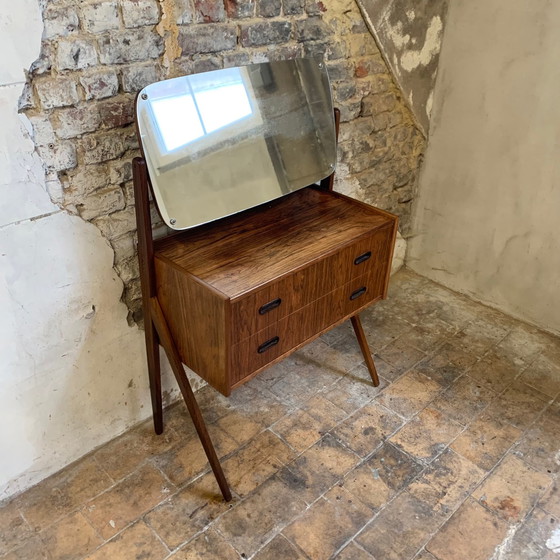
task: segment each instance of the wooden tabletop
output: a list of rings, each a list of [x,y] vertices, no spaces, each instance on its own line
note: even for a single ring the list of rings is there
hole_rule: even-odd
[[[392,215],[338,193],[311,188],[305,188],[272,202],[239,214],[156,241],[155,246],[155,256],[166,260],[175,266],[197,277],[229,297],[233,298],[307,265],[312,261],[327,256],[375,229],[390,225],[395,219]]]

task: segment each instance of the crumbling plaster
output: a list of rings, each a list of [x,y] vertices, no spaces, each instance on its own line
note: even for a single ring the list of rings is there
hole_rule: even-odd
[[[386,61],[393,71],[395,78],[415,116],[418,124],[427,136],[429,131],[432,106],[442,40],[449,0],[357,0],[371,31],[375,37]]]
[[[0,19],[0,48],[10,54],[2,68],[0,90],[0,193],[2,200],[0,211],[0,338],[0,500],[39,481],[149,415],[150,407],[144,362],[143,333],[127,324],[127,307],[121,302],[122,282],[113,270],[113,251],[95,226],[59,208],[47,194],[43,166],[30,136],[31,126],[17,111],[19,98],[25,83],[24,71],[38,56],[43,25],[37,0],[21,0],[2,12]],[[174,393],[166,373],[165,386],[171,399]]]

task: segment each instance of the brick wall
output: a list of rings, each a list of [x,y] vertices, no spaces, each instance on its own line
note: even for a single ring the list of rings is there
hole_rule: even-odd
[[[312,0],[46,0],[43,15],[45,25],[40,58],[30,68],[28,82],[19,104],[32,123],[35,143],[47,170],[47,188],[54,203],[96,225],[111,245],[115,255],[114,265],[125,286],[123,297],[129,307],[131,322],[140,317],[140,284],[134,245],[135,223],[131,177],[131,160],[138,153],[133,123],[135,93],[146,85],[163,78],[256,62],[304,56],[325,56],[337,105],[342,111],[337,189],[399,214],[403,236],[408,233],[411,205],[425,140],[416,127],[353,0],[316,1]]]

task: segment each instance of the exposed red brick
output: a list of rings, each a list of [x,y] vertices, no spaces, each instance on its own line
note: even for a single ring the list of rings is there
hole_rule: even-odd
[[[368,74],[368,70],[365,66],[360,64],[360,65],[356,67],[355,72],[355,76],[358,78],[362,78],[367,76]]]
[[[223,0],[216,1],[214,0],[195,0],[195,9],[200,18],[204,23],[208,23],[224,21],[225,17],[224,4]]]
[[[104,126],[108,128],[114,128],[126,125],[132,123],[134,119],[134,103],[130,100],[121,101],[110,101],[100,104],[99,108],[101,117],[101,121]]]

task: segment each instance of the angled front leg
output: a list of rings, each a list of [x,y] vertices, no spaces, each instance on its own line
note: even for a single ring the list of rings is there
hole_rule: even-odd
[[[232,498],[229,487],[205,424],[188,379],[184,370],[182,362],[170,332],[162,310],[156,297],[151,298],[151,315],[162,345],[165,350],[192,420],[204,449],[223,496],[226,501],[230,501]]]
[[[379,379],[367,340],[365,336],[361,322],[358,315],[356,315],[350,318],[353,327],[362,352],[374,386],[379,386]]]

